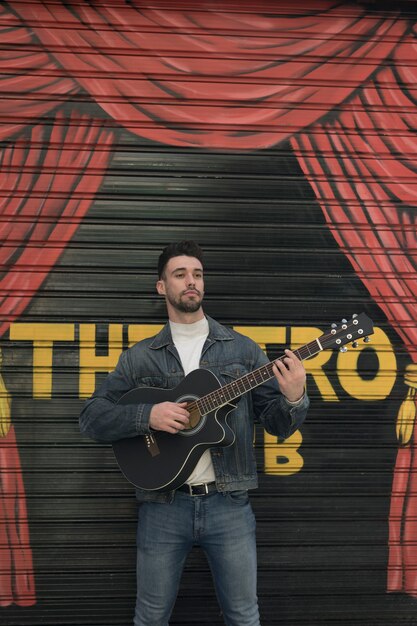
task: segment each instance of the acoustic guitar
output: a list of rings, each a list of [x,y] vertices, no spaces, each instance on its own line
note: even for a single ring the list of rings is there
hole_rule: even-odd
[[[142,387],[131,390],[120,398],[118,404],[154,404],[166,401],[175,402],[188,402],[187,409],[190,414],[189,427],[174,435],[159,430],[146,435],[122,439],[113,443],[113,449],[118,465],[128,481],[140,489],[152,491],[164,491],[173,490],[181,486],[187,479],[205,450],[212,447],[232,445],[236,436],[227,422],[227,416],[236,406],[232,403],[246,393],[274,377],[273,366],[276,359],[255,370],[223,386],[211,371],[203,369],[194,370],[174,389],[162,389],[154,387]],[[367,315],[363,313],[352,317],[350,321],[343,320],[339,325],[333,324],[331,330],[313,341],[293,351],[300,360],[306,360],[323,350],[336,348],[344,352],[348,343],[357,346],[357,340],[363,338],[365,342],[369,342],[369,335],[373,334],[373,323]],[[285,359],[284,353],[279,359]]]

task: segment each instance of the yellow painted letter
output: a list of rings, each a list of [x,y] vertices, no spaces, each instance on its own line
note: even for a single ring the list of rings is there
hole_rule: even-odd
[[[109,324],[108,337],[109,341],[108,352],[107,356],[97,356],[96,351],[96,329],[94,324],[80,324],[79,330],[80,340],[80,386],[79,393],[80,397],[88,397],[95,391],[95,372],[110,372],[115,368],[123,346],[123,324]]]
[[[51,398],[52,392],[52,373],[53,343],[56,341],[74,341],[75,335],[74,324],[32,323],[18,323],[10,325],[10,340],[33,341],[33,398]]]
[[[396,357],[389,339],[385,332],[379,328],[375,328],[374,333],[371,338],[371,343],[364,343],[361,341],[356,349],[351,349],[346,353],[339,353],[337,367],[339,379],[341,384],[347,393],[358,400],[382,400],[388,397],[395,383],[396,378],[397,366]],[[370,349],[374,350],[377,358],[379,367],[374,377],[369,379],[362,378],[358,373],[358,361],[362,351]]]
[[[265,432],[265,473],[275,475],[291,475],[300,471],[304,463],[303,459],[298,450],[302,442],[302,436],[300,431],[296,431],[284,441],[280,442],[277,437]]]
[[[319,390],[324,401],[339,402],[337,395],[323,369],[323,366],[328,362],[332,355],[332,351],[322,351],[314,356],[304,361],[304,365],[306,370],[313,378]],[[295,349],[320,337],[322,333],[318,328],[310,327],[295,327],[291,329],[291,349]]]

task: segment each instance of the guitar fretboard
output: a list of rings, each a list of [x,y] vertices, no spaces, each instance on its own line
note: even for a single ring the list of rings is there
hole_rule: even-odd
[[[274,377],[273,367],[276,360],[282,361],[285,357],[283,354],[280,358],[270,362],[234,381],[196,400],[195,403],[201,415],[205,415],[236,399]],[[319,340],[315,340],[305,345],[298,349],[294,350],[294,354],[301,360],[306,359],[320,352],[323,348]]]

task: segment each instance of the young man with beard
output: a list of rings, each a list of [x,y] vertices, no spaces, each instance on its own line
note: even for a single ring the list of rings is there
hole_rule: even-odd
[[[256,586],[256,557],[255,522],[247,492],[258,485],[253,449],[253,419],[258,419],[269,433],[286,438],[299,428],[305,417],[309,403],[305,389],[305,372],[302,362],[288,349],[283,361],[275,361],[273,378],[241,397],[227,419],[235,434],[235,442],[227,447],[213,447],[203,453],[184,485],[173,491],[162,492],[137,490],[137,497],[140,502],[137,541],[137,598],[134,626],[167,626],[176,598],[185,560],[193,545],[200,545],[207,557],[225,622],[228,626],[260,626]],[[80,417],[81,431],[97,441],[113,442],[124,438],[164,431],[177,437],[190,423],[186,402],[163,402],[154,404],[122,405],[117,403],[123,394],[139,386],[175,388],[188,373],[199,367],[212,371],[223,385],[269,363],[262,350],[250,339],[220,324],[203,313],[204,284],[202,251],[194,241],[184,241],[166,246],[159,258],[157,292],[165,298],[169,320],[157,336],[140,342],[122,353],[117,367],[87,402]]]

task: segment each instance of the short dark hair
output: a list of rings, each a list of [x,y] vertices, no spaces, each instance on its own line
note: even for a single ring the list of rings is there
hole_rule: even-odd
[[[175,257],[184,255],[197,258],[203,265],[203,253],[199,245],[194,240],[184,240],[179,242],[170,244],[164,248],[158,259],[158,276],[160,280],[163,277],[164,271],[167,264],[170,259]]]

